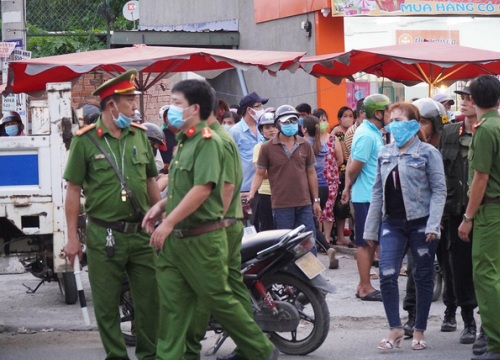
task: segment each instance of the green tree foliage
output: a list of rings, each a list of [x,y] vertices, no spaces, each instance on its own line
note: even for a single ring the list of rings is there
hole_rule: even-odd
[[[26,0],[27,34],[27,50],[32,51],[32,57],[40,57],[106,48],[107,20],[110,24],[110,30],[128,30],[133,28],[134,24],[124,19],[122,13],[122,7],[128,0]]]

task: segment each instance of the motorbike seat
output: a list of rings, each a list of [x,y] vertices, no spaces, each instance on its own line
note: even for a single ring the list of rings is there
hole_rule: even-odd
[[[292,230],[274,230],[264,231],[244,238],[242,242],[241,253],[242,263],[252,258],[256,257],[257,253],[262,250],[267,248],[277,243],[280,237]]]

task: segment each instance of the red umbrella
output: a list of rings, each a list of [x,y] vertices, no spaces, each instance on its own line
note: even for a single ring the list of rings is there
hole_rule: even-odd
[[[322,76],[337,84],[345,78],[352,79],[353,75],[359,72],[363,72],[386,78],[410,86],[424,82],[430,85],[430,89],[437,84],[450,84],[458,80],[470,79],[483,74],[500,74],[500,53],[496,52],[461,46],[438,43],[425,42],[413,44],[389,46],[357,50],[356,49],[345,52],[307,57],[300,59],[300,65],[305,71],[317,77]]]
[[[287,69],[294,72],[298,67],[298,60],[306,53],[300,52],[288,52],[249,50],[208,49],[194,48],[161,47],[141,45],[135,45],[132,47],[91,51],[26,60],[16,61],[9,63],[9,73],[6,91],[17,93],[34,93],[45,90],[46,83],[70,81],[76,79],[83,74],[93,71],[101,71],[110,73],[114,75],[133,68],[139,70],[138,89],[145,91],[168,74],[172,72],[198,71],[223,71],[229,69],[237,68],[245,70],[251,67],[256,67],[273,75],[278,71]]]

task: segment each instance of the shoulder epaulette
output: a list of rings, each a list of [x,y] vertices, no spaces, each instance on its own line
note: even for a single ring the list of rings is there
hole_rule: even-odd
[[[137,128],[139,128],[145,131],[147,131],[147,128],[144,126],[135,122],[131,122],[131,126],[133,126]]]
[[[482,119],[481,120],[481,121],[474,125],[474,129],[476,129],[484,123],[487,119],[488,118],[484,118]]]
[[[202,136],[204,139],[208,139],[212,138],[212,134],[209,128],[207,127],[206,127],[202,129]]]
[[[84,134],[90,130],[96,127],[96,124],[94,123],[89,125],[88,125],[78,130],[75,134],[76,136],[80,136]]]

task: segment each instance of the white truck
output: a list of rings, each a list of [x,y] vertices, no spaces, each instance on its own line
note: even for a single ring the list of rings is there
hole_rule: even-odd
[[[78,123],[73,116],[71,105],[71,83],[49,83],[46,87],[48,100],[35,100],[30,102],[26,136],[0,137],[0,246],[0,256],[17,256],[26,269],[41,280],[39,285],[34,289],[28,288],[28,292],[35,292],[42,283],[48,281],[58,281],[66,303],[71,304],[76,302],[78,298],[74,276],[71,268],[64,257],[60,256],[66,237],[66,227],[64,209],[65,182],[62,177],[67,159],[69,144],[72,135],[78,128]],[[82,216],[80,233],[84,239],[85,220]]]

